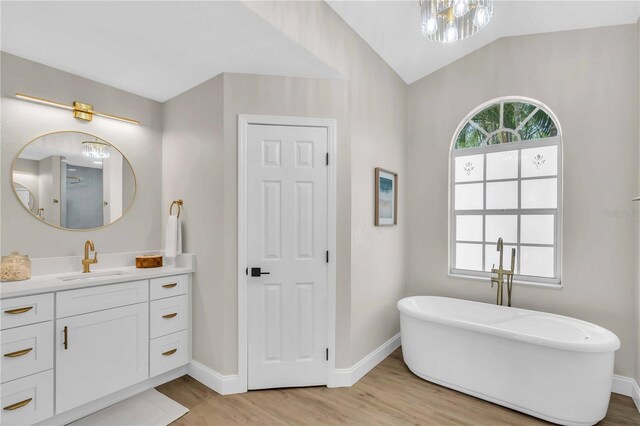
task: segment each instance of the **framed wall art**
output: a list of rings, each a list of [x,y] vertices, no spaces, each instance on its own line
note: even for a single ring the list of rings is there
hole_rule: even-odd
[[[375,168],[375,226],[390,226],[397,225],[398,193],[398,174],[394,172],[380,168]]]

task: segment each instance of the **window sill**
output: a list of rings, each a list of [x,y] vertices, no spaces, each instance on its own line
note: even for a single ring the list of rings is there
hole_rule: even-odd
[[[539,287],[557,290],[563,289],[563,285],[562,282],[558,283],[553,283],[530,281],[514,280],[513,283],[514,285],[530,287]],[[482,277],[457,273],[448,272],[448,278],[456,278],[468,280],[478,281],[482,281],[490,285],[490,278],[486,277]]]

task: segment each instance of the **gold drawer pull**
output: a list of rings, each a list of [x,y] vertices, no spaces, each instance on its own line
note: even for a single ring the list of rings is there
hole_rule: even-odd
[[[163,318],[168,319],[173,318],[177,316],[177,313],[170,313],[172,314],[167,314],[162,316]]]
[[[4,410],[12,411],[23,407],[29,404],[32,400],[32,398],[29,398],[27,399],[8,406],[3,408],[5,409]]]
[[[170,350],[161,354],[164,356],[169,356],[175,354],[177,352],[177,348]]]
[[[178,283],[177,282],[175,283],[166,284],[162,285],[163,288],[167,288],[167,289],[176,287]]]
[[[33,350],[33,348],[29,348],[25,349],[9,353],[3,355],[6,357],[13,358],[22,356],[27,354]]]
[[[34,308],[32,307],[34,306],[28,306],[30,307],[19,308],[7,310],[6,309],[5,313],[10,314],[21,314],[29,311]]]

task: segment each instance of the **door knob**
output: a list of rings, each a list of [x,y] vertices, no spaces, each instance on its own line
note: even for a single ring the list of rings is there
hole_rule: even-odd
[[[252,267],[251,270],[251,276],[254,277],[259,277],[262,275],[267,275],[271,273],[267,272],[261,272],[261,268],[259,267]]]

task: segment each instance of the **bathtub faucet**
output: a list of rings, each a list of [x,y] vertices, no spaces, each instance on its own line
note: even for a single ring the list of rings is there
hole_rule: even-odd
[[[503,305],[503,287],[506,277],[507,291],[507,306],[511,307],[511,302],[513,279],[515,264],[515,259],[516,249],[512,247],[511,258],[511,266],[510,270],[505,270],[503,264],[503,239],[499,237],[497,244],[497,251],[500,253],[499,266],[496,270],[494,263],[490,272],[497,275],[495,277],[491,277],[491,288],[495,283],[497,286],[497,305]]]

